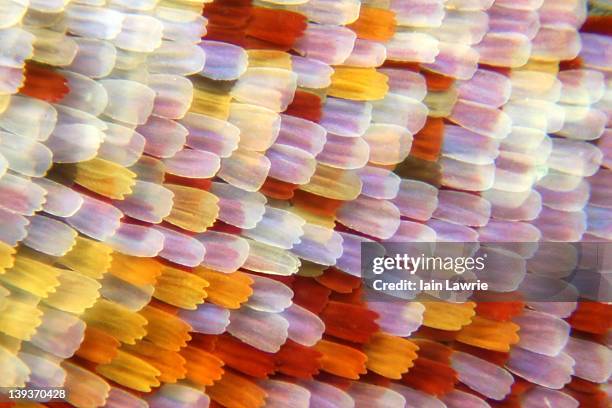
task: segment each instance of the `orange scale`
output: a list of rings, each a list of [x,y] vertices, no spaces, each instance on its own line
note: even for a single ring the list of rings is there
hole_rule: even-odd
[[[212,184],[212,179],[205,179],[191,178],[183,177],[167,173],[165,173],[164,181],[165,183],[176,184],[195,188],[207,191],[209,190]]]
[[[224,273],[215,271],[202,267],[194,268],[194,273],[201,278],[209,282],[209,286],[206,289],[208,296],[206,300],[219,306],[230,309],[239,309],[242,303],[246,302],[253,292],[251,286],[254,282],[249,276],[242,272]]]
[[[612,16],[608,15],[590,15],[580,29],[581,32],[603,34],[608,36],[612,36]]]
[[[215,349],[219,336],[215,335],[209,335],[198,333],[192,333],[192,339],[189,343],[189,345],[203,350],[211,352]]]
[[[302,208],[311,213],[325,217],[335,217],[337,211],[344,202],[340,200],[336,200],[319,196],[302,190],[295,190],[292,201],[294,205]]]
[[[420,353],[418,350],[418,345],[414,342],[406,339],[381,332],[378,332],[372,336],[369,342],[363,346],[363,350],[368,358],[366,365],[369,370],[387,378],[399,380],[404,373],[408,372],[410,368],[414,366],[414,361]]]
[[[454,331],[458,331],[470,324],[475,314],[474,309],[476,305],[472,302],[458,303],[442,302],[433,298],[428,298],[428,295],[423,295],[421,302],[425,308],[423,315],[423,325],[429,327],[441,330]]]
[[[424,126],[414,137],[410,153],[411,156],[433,162],[437,161],[441,152],[444,135],[444,122],[442,118],[438,118],[428,117]]]
[[[162,274],[157,280],[153,296],[159,300],[176,306],[180,308],[193,310],[207,298],[207,293],[205,289],[209,286],[207,281],[195,275],[191,269],[183,267],[163,266]],[[177,313],[174,309],[170,309],[170,313],[164,315],[173,316]]]
[[[135,285],[144,285],[155,284],[158,277],[162,275],[163,265],[154,259],[137,257],[121,254],[117,252],[113,252],[112,257],[112,261],[109,273],[119,278]]]
[[[220,358],[227,366],[242,373],[256,378],[263,379],[274,373],[275,367],[274,355],[269,353],[264,352],[244,343],[231,335],[222,335],[218,337],[213,354]]]
[[[332,336],[352,342],[361,343],[367,342],[374,333],[380,328],[376,322],[378,314],[362,306],[333,301],[330,301],[320,314],[319,316],[325,324],[325,333]]]
[[[427,70],[421,70],[421,73],[425,78],[428,91],[446,91],[454,84],[455,80],[454,78],[450,77],[437,73]]]
[[[240,46],[244,45],[246,36],[244,32],[246,26],[239,27],[234,29],[215,25],[211,25],[207,27],[207,33],[205,39],[206,40],[220,41]]]
[[[94,363],[99,364],[109,364],[116,356],[121,343],[111,335],[103,331],[90,326],[85,329],[84,338],[75,354],[77,356]]]
[[[567,320],[573,328],[579,330],[590,333],[599,334],[605,334],[612,326],[612,305],[589,301],[580,301],[577,308],[571,316]]]
[[[323,275],[314,278],[316,281],[336,292],[343,293],[351,293],[361,285],[361,279],[345,273],[335,268],[331,267],[324,271]]]
[[[519,342],[519,337],[518,332],[520,328],[517,324],[510,322],[501,322],[484,318],[480,316],[474,316],[471,323],[460,330],[457,336],[457,341],[462,342],[477,347],[500,352],[509,352],[510,346]]]
[[[445,364],[450,364],[450,359],[453,352],[452,348],[446,346],[438,342],[424,339],[415,339],[411,341],[418,346],[418,356],[425,358]]]
[[[331,300],[333,300],[345,303],[357,305],[362,305],[367,307],[364,300],[365,297],[364,292],[364,287],[361,285],[349,293],[345,293],[333,292],[330,297]]]
[[[226,26],[234,27],[243,25],[247,23],[250,17],[251,4],[251,0],[224,0],[222,1],[216,1],[206,4],[203,10],[202,14],[209,19],[209,24],[213,23]]]
[[[491,293],[485,292],[477,298],[476,313],[481,316],[492,320],[503,321],[507,321],[523,313],[525,303],[522,301],[518,301],[516,300],[520,294],[516,292],[502,293]],[[508,302],[504,300],[508,298]]]
[[[301,90],[297,90],[291,103],[284,112],[286,114],[312,121],[313,122],[317,122],[321,119],[322,113],[322,102],[319,96],[310,92]]]
[[[206,393],[210,396],[212,400],[217,402],[220,406],[234,408],[257,408],[262,407],[265,403],[266,392],[257,386],[255,382],[246,377],[227,369],[221,379],[212,386],[206,388]]]
[[[123,345],[122,348],[156,368],[161,374],[158,378],[161,382],[170,383],[174,383],[181,379],[185,378],[187,370],[185,369],[186,361],[178,352],[166,350],[148,341],[140,341],[133,345]]]
[[[419,357],[414,361],[414,365],[407,373],[403,375],[401,380],[404,384],[432,395],[439,396],[446,394],[452,391],[458,380],[457,374],[449,365],[425,358]]]
[[[259,7],[253,7],[251,10],[251,19],[246,30],[246,35],[284,47],[288,51],[297,39],[301,37],[307,26],[307,20],[305,16],[292,11]]]
[[[180,351],[181,356],[186,360],[185,368],[187,369],[186,378],[191,381],[201,386],[208,386],[219,380],[223,376],[224,372],[223,366],[224,362],[214,355],[206,351],[191,346],[187,346]]]
[[[285,182],[269,177],[268,177],[260,189],[260,192],[268,197],[276,199],[285,200],[291,199],[294,195],[295,190],[300,186],[298,185]]]
[[[188,343],[192,339],[189,333],[192,329],[191,326],[174,314],[168,313],[165,311],[149,305],[142,309],[139,313],[146,318],[148,322],[146,327],[147,333],[144,338],[159,347],[171,351],[178,351]]]
[[[222,41],[238,45],[242,45],[244,42],[246,29],[251,16],[251,0],[227,0],[222,2],[218,1],[206,4],[203,11],[203,15],[208,19],[206,40],[213,40]]]
[[[394,12],[386,9],[362,6],[360,10],[359,17],[356,21],[347,26],[355,32],[360,39],[370,40],[384,42],[388,41],[394,35],[396,23]]]
[[[243,37],[251,16],[251,6],[237,5],[231,6],[218,4],[221,2],[214,2],[205,7],[203,15],[209,19],[209,23],[207,26],[207,33],[205,39],[210,40],[211,31],[228,32],[235,30],[240,31]]]
[[[322,354],[320,362],[322,370],[340,377],[351,379],[359,379],[360,374],[365,374],[367,371],[366,366],[367,356],[362,352],[352,347],[327,340],[320,340],[313,348]]]
[[[67,84],[67,80],[60,74],[49,68],[30,61],[25,64],[24,74],[25,78],[24,83],[19,92],[24,95],[50,102],[57,102],[63,99],[70,90]]]
[[[289,376],[301,379],[309,379],[318,374],[321,366],[320,360],[323,354],[313,348],[304,346],[291,340],[287,341],[275,355],[274,353],[274,359],[277,371]]]
[[[294,293],[293,303],[297,304],[316,314],[318,314],[324,309],[328,302],[331,291],[330,289],[321,285],[312,278],[297,276],[292,285],[292,289]]]

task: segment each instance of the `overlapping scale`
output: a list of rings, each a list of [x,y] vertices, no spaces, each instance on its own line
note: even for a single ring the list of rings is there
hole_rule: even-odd
[[[417,299],[392,298],[375,293],[362,282],[361,251],[364,242],[384,254],[383,242],[481,242],[493,269],[512,264],[512,272],[494,281],[494,290],[539,293],[550,287],[551,278],[567,273],[581,260],[570,250],[552,255],[537,243],[612,240],[610,185],[611,50],[609,4],[583,1],[393,0],[389,2],[338,0],[278,0],[46,1],[0,0],[0,386],[59,387],[67,389],[66,406],[84,407],[436,407],[605,407],[609,402],[611,305],[578,298],[576,302],[480,301],[448,302],[423,294]],[[508,249],[487,248],[485,244],[511,241]]]

